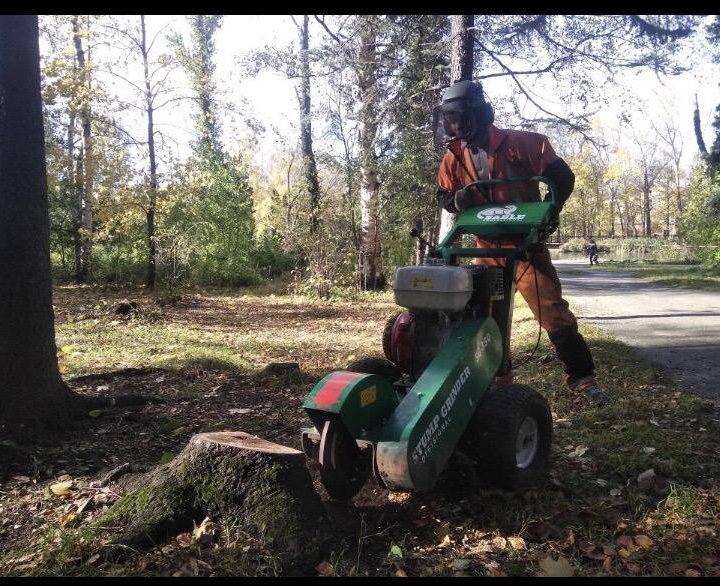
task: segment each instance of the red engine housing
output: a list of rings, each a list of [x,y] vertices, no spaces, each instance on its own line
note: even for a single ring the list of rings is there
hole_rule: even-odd
[[[387,320],[383,333],[383,349],[386,357],[397,366],[404,373],[412,373],[414,329],[414,315],[410,312],[406,311],[396,314]]]

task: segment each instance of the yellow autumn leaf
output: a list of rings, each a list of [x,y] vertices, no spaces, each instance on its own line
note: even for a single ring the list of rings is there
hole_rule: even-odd
[[[58,496],[65,496],[72,493],[73,485],[73,481],[66,481],[50,485],[49,489],[52,493]]]
[[[60,523],[62,527],[65,527],[71,524],[76,518],[76,514],[72,513],[69,513],[62,516]]]
[[[514,550],[526,550],[527,546],[525,540],[518,536],[511,536],[506,539]]]
[[[542,571],[537,574],[538,576],[547,577],[570,577],[574,575],[574,570],[572,566],[566,558],[560,555],[556,561],[550,556],[549,556],[540,560],[539,564]]]

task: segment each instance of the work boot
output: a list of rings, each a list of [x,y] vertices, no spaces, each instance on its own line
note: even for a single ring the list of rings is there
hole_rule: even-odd
[[[610,398],[606,393],[599,388],[595,377],[591,375],[592,376],[585,377],[574,383],[571,387],[573,391],[582,392],[590,399],[594,406],[604,406],[609,402]]]

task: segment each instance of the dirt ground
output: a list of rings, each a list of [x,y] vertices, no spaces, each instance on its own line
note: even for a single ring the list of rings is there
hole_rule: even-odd
[[[283,572],[267,543],[227,527],[213,543],[202,543],[192,537],[192,527],[147,551],[126,552],[124,556],[105,555],[102,544],[77,536],[123,495],[123,482],[100,483],[107,473],[127,463],[134,474],[154,467],[177,454],[195,432],[239,430],[300,449],[299,427],[310,424],[301,407],[308,392],[321,376],[357,357],[381,353],[380,334],[384,320],[397,309],[387,296],[329,303],[275,294],[246,295],[228,291],[186,292],[177,303],[159,307],[144,293],[67,287],[56,290],[55,298],[60,362],[71,387],[82,394],[142,394],[152,398],[144,407],[96,411],[52,444],[20,446],[32,463],[12,467],[0,481],[0,575],[277,575]],[[720,575],[720,545],[718,537],[717,445],[707,432],[713,429],[714,406],[686,400],[648,366],[633,362],[635,382],[660,387],[657,403],[648,408],[628,390],[627,402],[598,414],[584,412],[575,399],[558,390],[552,400],[556,429],[550,474],[545,485],[522,493],[483,490],[466,482],[454,462],[433,491],[424,494],[390,493],[370,481],[351,504],[327,503],[330,518],[339,529],[337,544],[315,563],[315,575],[456,575],[460,576],[609,575]],[[559,388],[560,370],[544,342],[526,378],[538,388]],[[533,346],[536,329],[522,309],[515,316],[521,348]],[[673,451],[677,443],[699,433],[704,441],[693,441],[694,455],[686,462]],[[124,318],[113,313],[118,301],[127,296],[140,302],[139,312]],[[653,464],[658,480],[653,490],[639,490],[636,476]],[[300,369],[284,374],[266,374],[263,366],[274,361],[295,361]],[[602,338],[597,339],[599,362],[609,352],[628,353]],[[664,449],[662,461],[672,460],[665,468],[655,462]],[[622,363],[616,381],[626,380]]]

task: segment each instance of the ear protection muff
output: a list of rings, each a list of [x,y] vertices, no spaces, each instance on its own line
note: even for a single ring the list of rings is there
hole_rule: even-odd
[[[454,136],[450,127],[450,123],[459,125],[458,138],[473,136],[477,130],[478,126],[484,126],[494,122],[494,109],[488,101],[480,83],[469,80],[462,80],[453,84],[443,92],[440,110],[443,116],[443,124],[446,136]]]
[[[478,116],[480,125],[485,125],[490,124],[494,122],[494,110],[491,104],[486,101],[478,108],[479,114]]]

